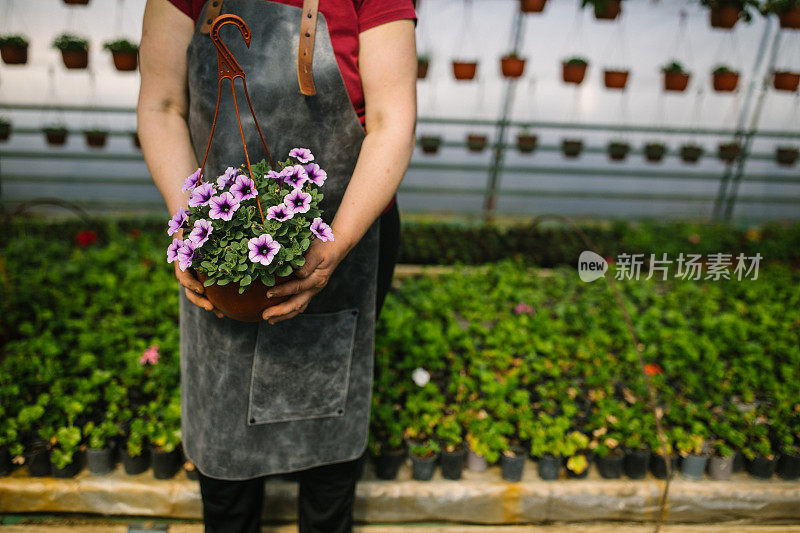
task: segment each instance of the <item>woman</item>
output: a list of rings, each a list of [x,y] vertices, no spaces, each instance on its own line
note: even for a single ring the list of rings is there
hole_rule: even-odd
[[[244,323],[223,316],[203,294],[203,288],[190,269],[175,272],[181,287],[182,434],[185,453],[198,466],[206,531],[258,531],[266,475],[292,472],[299,482],[298,521],[300,531],[351,531],[354,491],[365,454],[371,384],[374,321],[390,284],[397,248],[400,221],[394,196],[407,167],[414,147],[416,58],[414,36],[415,13],[410,0],[323,0],[319,8],[314,0],[147,0],[140,51],[141,84],[138,111],[138,128],[146,163],[171,213],[187,204],[187,194],[180,191],[185,177],[199,167],[209,136],[218,86],[221,104],[204,178],[209,181],[243,155],[229,83],[217,84],[217,50],[207,34],[219,14],[239,15],[253,33],[249,48],[234,31],[220,30],[219,34],[244,71],[254,110],[271,152],[281,160],[294,145],[311,149],[319,165],[327,170],[324,215],[334,231],[334,241],[314,240],[295,279],[272,288],[272,295],[290,298],[265,310],[262,323]],[[239,105],[251,160],[263,158],[247,105]],[[237,98],[243,98],[244,86],[236,81]]]

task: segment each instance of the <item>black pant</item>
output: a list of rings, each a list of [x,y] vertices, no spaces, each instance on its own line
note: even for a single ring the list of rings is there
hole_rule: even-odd
[[[362,456],[354,460],[319,466],[291,473],[289,477],[298,481],[298,503],[297,508],[299,533],[348,533],[352,531],[352,516],[356,483],[361,475],[366,457],[366,450]],[[203,518],[206,533],[259,533],[263,505],[265,476],[239,481],[224,480],[208,477],[198,471],[203,505]],[[400,221],[396,201],[390,210],[381,216],[379,258],[377,279],[376,318],[379,314],[391,283],[399,249]]]

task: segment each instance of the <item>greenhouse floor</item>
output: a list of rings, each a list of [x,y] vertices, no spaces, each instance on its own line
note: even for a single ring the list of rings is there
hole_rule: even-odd
[[[395,481],[376,480],[370,464],[358,485],[355,518],[357,522],[369,524],[440,522],[505,525],[614,521],[645,524],[654,521],[658,513],[658,503],[664,482],[651,477],[644,480],[603,480],[593,469],[585,480],[542,481],[538,478],[534,463],[529,460],[521,483],[503,482],[497,466],[483,472],[465,471],[463,479],[458,481],[444,480],[438,470],[431,481],[412,481],[409,464],[404,465]],[[67,513],[136,518],[143,517],[202,520],[202,508],[198,483],[188,479],[182,470],[171,480],[155,480],[150,470],[131,477],[120,466],[108,476],[94,477],[85,469],[74,478],[30,477],[23,468],[8,477],[0,478],[0,512],[9,515]],[[677,478],[671,483],[665,522],[673,524],[800,524],[800,483],[775,480],[759,481],[744,473],[735,473],[730,481],[694,481]],[[296,483],[275,476],[266,482],[265,520],[279,523],[296,521]]]

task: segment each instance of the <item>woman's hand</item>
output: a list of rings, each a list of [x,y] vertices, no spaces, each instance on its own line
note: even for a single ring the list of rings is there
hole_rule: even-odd
[[[335,241],[324,242],[319,239],[314,239],[306,252],[304,265],[294,272],[299,279],[295,279],[276,285],[268,290],[267,297],[294,295],[289,299],[279,304],[266,308],[262,314],[262,318],[272,324],[289,319],[305,311],[312,297],[326,286],[333,272],[346,254],[341,246]]]
[[[208,311],[212,311],[219,318],[223,318],[223,313],[212,304],[208,299],[203,296],[204,292],[204,286],[190,269],[183,271],[179,268],[179,260],[174,261],[175,274],[178,281],[185,289],[186,295],[190,302]],[[183,239],[183,229],[180,229],[177,234],[178,239]]]

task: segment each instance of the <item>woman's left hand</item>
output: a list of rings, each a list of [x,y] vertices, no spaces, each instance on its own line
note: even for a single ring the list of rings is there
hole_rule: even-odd
[[[300,279],[293,279],[276,285],[268,290],[267,296],[272,297],[292,295],[289,299],[279,304],[266,308],[262,313],[262,318],[272,324],[289,319],[305,311],[312,297],[326,286],[333,272],[345,255],[338,244],[334,241],[323,242],[319,239],[314,239],[306,252],[304,265],[293,272]]]

